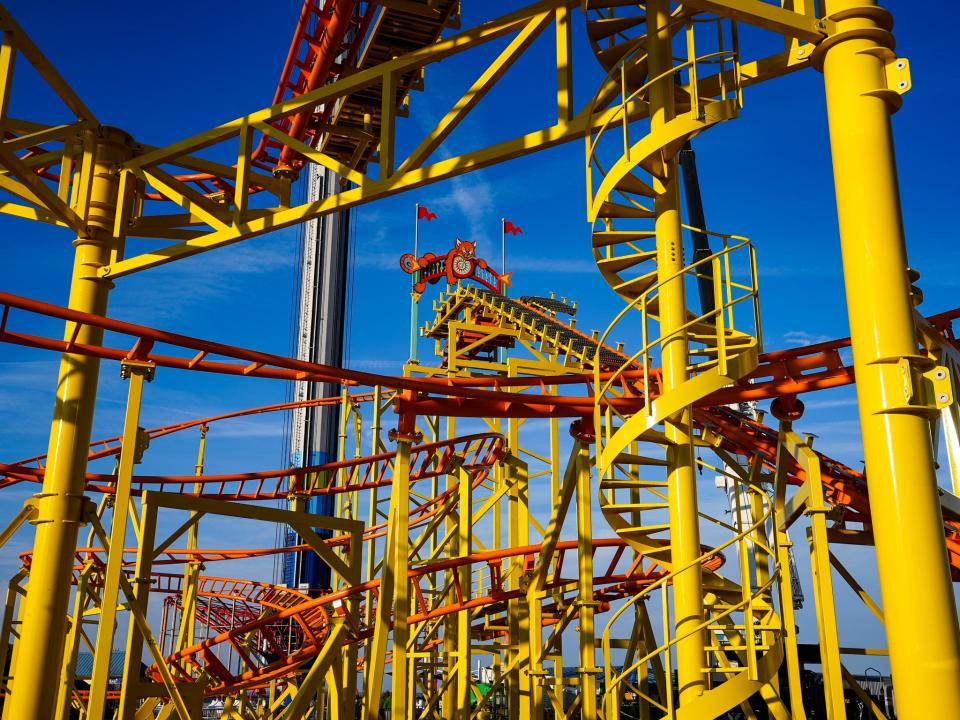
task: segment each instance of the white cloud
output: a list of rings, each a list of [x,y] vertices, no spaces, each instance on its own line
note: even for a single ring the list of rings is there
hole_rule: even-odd
[[[817,410],[830,409],[844,407],[857,407],[857,398],[850,398],[831,400],[819,400],[805,401],[806,410]]]
[[[825,342],[834,339],[829,336],[812,333],[804,330],[791,330],[783,334],[783,341],[794,346],[802,346],[815,344]]]
[[[431,202],[438,212],[459,212],[468,222],[468,236],[464,238],[484,245],[481,254],[491,255],[494,249],[490,232],[492,223],[500,221],[495,217],[494,200],[495,193],[491,184],[479,178],[479,174],[453,177],[449,182],[451,189],[448,194]],[[442,156],[450,153],[441,153]]]
[[[41,389],[46,390],[52,387],[56,380],[58,361],[53,360],[45,361],[20,361],[0,362],[0,386],[10,386],[15,387],[19,390],[26,389]]]
[[[113,294],[109,315],[122,318],[149,318],[148,324],[155,324],[176,318],[212,299],[225,297],[249,287],[250,277],[289,268],[291,280],[296,260],[293,236],[274,235],[266,242],[243,243],[213,251],[166,266],[151,270],[120,282]]]
[[[377,270],[400,271],[399,256],[396,251],[392,252],[371,252],[366,251],[357,253],[355,261],[356,267]]]
[[[230,419],[217,426],[216,434],[217,438],[282,438],[284,435],[283,416],[279,414],[272,420]]]

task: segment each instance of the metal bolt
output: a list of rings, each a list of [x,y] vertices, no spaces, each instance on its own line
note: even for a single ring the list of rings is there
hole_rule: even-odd
[[[806,52],[803,48],[797,50],[797,55],[798,57],[802,57],[804,56]]]
[[[901,70],[905,68],[905,63],[903,60],[899,60],[896,64],[896,68]]]
[[[901,81],[898,83],[898,87],[902,89],[905,88],[906,88],[907,84],[906,81]]]
[[[938,402],[942,404],[946,404],[947,403],[949,399],[947,394],[945,393],[940,393],[938,396]]]
[[[938,369],[935,373],[934,377],[938,380],[943,380],[946,376],[946,372],[942,369]]]

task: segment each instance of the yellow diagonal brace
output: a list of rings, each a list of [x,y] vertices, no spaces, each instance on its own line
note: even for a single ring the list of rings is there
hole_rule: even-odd
[[[0,4],[0,28],[5,34],[12,35],[14,44],[19,53],[24,56],[49,85],[65,104],[79,119],[97,122],[95,116],[70,87],[59,73],[4,7]]]
[[[842,676],[848,687],[853,691],[869,710],[873,717],[879,720],[887,720],[887,716],[870,695],[864,691],[855,677],[841,664],[840,668]]]
[[[366,180],[366,176],[332,157],[309,146],[265,122],[255,122],[253,127],[275,140],[289,147],[306,158],[332,171],[358,185],[362,185]]]
[[[60,226],[66,227],[65,223],[61,221],[54,215],[36,207],[16,204],[17,203],[0,202],[0,213],[24,219],[38,221]]]
[[[531,18],[518,34],[485,70],[423,141],[408,157],[397,171],[399,172],[418,167],[430,156],[509,69],[549,23],[550,15],[546,11]]]
[[[345,639],[347,625],[343,621],[335,622],[333,629],[318,655],[301,683],[293,700],[277,720],[293,720],[306,717],[310,701],[322,685],[324,676],[333,661],[337,656]]]
[[[33,146],[55,141],[59,141],[79,133],[79,131],[87,127],[88,123],[82,122],[80,123],[64,124],[48,127],[25,134],[3,142],[3,146],[13,152],[18,152]]]
[[[0,534],[0,548],[2,548],[25,522],[33,518],[37,511],[35,503],[28,500],[17,514]]]
[[[80,217],[58,197],[56,193],[8,148],[0,146],[0,164],[19,179],[42,203],[45,208],[77,233],[84,236],[87,232],[86,225]]]
[[[153,167],[143,173],[142,177],[168,198],[185,209],[201,218],[214,229],[225,230],[230,226],[216,215],[216,211],[212,202],[200,193],[159,168]]]
[[[8,109],[12,86],[16,52],[13,42],[13,37],[10,32],[6,31],[2,35],[2,44],[0,44],[0,116],[5,122]]]
[[[125,167],[143,167],[170,161],[177,156],[213,145],[236,133],[245,121],[251,123],[275,121],[296,113],[356,92],[372,85],[380,84],[389,73],[402,74],[480,45],[512,32],[523,25],[530,16],[559,7],[576,7],[581,0],[542,0],[535,4],[436,43],[368,69],[359,71],[340,80],[273,106],[268,107],[155,151],[143,154],[128,163]]]
[[[195,512],[173,531],[167,537],[167,538],[153,549],[153,558],[156,559],[172,545],[180,537],[186,532],[194,528],[204,514],[203,512]]]
[[[829,556],[830,562],[840,575],[861,599],[867,607],[881,623],[885,623],[883,612],[880,607],[837,557],[830,551]]]

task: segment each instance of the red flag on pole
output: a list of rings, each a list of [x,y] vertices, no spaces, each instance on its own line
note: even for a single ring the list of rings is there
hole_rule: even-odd
[[[504,222],[503,229],[504,233],[510,233],[515,236],[516,235],[523,232],[521,227],[515,225],[511,222],[505,219]]]
[[[425,219],[429,222],[430,221],[438,217],[436,213],[430,211],[424,206],[418,206],[418,220]]]

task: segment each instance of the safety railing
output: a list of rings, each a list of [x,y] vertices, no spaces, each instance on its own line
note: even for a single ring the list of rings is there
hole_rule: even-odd
[[[732,358],[750,348],[762,352],[762,337],[759,310],[759,291],[755,249],[747,238],[710,232],[711,236],[722,239],[723,248],[661,279],[627,304],[617,315],[600,337],[597,346],[603,346],[622,320],[635,309],[641,313],[641,346],[617,370],[604,376],[598,362],[594,362],[594,380],[596,392],[595,429],[597,438],[609,441],[616,421],[625,421],[627,417],[617,410],[615,403],[604,401],[611,395],[621,395],[623,390],[615,392],[618,386],[625,387],[625,372],[639,370],[639,378],[631,373],[629,385],[638,386],[638,391],[647,394],[643,412],[652,418],[653,402],[650,391],[654,374],[654,351],[677,339],[687,340],[697,347],[691,350],[692,355],[706,355],[708,359],[690,364],[687,369],[692,376],[716,366],[721,374],[726,374]],[[691,317],[681,325],[664,334],[653,335],[650,321],[657,320],[659,311],[658,302],[660,289],[668,283],[709,281],[712,289],[713,309]],[[749,306],[752,324],[746,331],[737,321],[735,309],[745,304]],[[746,281],[734,279],[739,270],[747,275]],[[745,269],[736,268],[736,260],[745,261]]]
[[[630,137],[631,113],[638,110],[637,104],[642,103],[650,88],[666,78],[687,72],[687,83],[676,86],[689,95],[690,109],[675,115],[703,119],[705,104],[727,100],[735,100],[738,107],[742,106],[742,82],[737,39],[736,24],[731,22],[733,49],[721,50],[697,55],[694,38],[695,26],[707,22],[716,24],[718,29],[718,44],[723,44],[722,19],[701,19],[693,21],[681,17],[672,19],[669,27],[686,23],[687,59],[648,79],[637,88],[629,91],[629,71],[647,59],[647,50],[642,45],[629,52],[607,73],[600,87],[616,81],[620,90],[620,103],[612,113],[608,113],[598,129],[586,137],[586,171],[588,207],[594,207],[597,199],[593,191],[594,165],[602,178],[608,174],[598,158],[599,142],[611,127],[620,126],[622,131],[622,158],[630,160],[632,145]],[[704,67],[716,69],[716,92],[712,94],[701,94]],[[594,118],[605,109],[601,105],[609,101],[609,96],[599,91],[590,105],[589,116]],[[627,201],[637,205],[634,199],[624,196]]]
[[[753,681],[760,678],[759,659],[778,642],[780,625],[769,599],[782,574],[774,539],[772,547],[766,531],[772,520],[774,503],[766,492],[730,473],[737,499],[734,525],[700,514],[718,526],[734,533],[729,539],[665,574],[625,601],[607,620],[600,642],[604,665],[606,695],[603,710],[604,720],[618,720],[620,713],[620,698],[633,673],[660,656],[667,683],[663,698],[654,699],[634,685],[630,690],[641,693],[642,699],[672,718],[675,708],[675,701],[670,683],[673,667],[671,652],[678,643],[703,630],[716,635],[737,633],[740,640],[716,648],[705,642],[704,655],[718,655],[727,650],[735,650],[741,655],[738,667],[708,666],[701,669],[709,686],[712,676],[745,671]],[[667,592],[675,577],[698,565],[707,567],[726,550],[735,546],[739,556],[740,600],[727,603],[695,625],[675,634],[671,630],[671,615]],[[660,644],[626,665],[616,663],[612,652],[615,646],[613,636],[619,617],[652,597],[656,590],[661,590],[663,639]],[[745,523],[740,498],[745,492],[759,496],[761,512]],[[733,621],[734,616],[743,616],[740,624]],[[755,558],[755,566],[751,569],[750,558]]]

